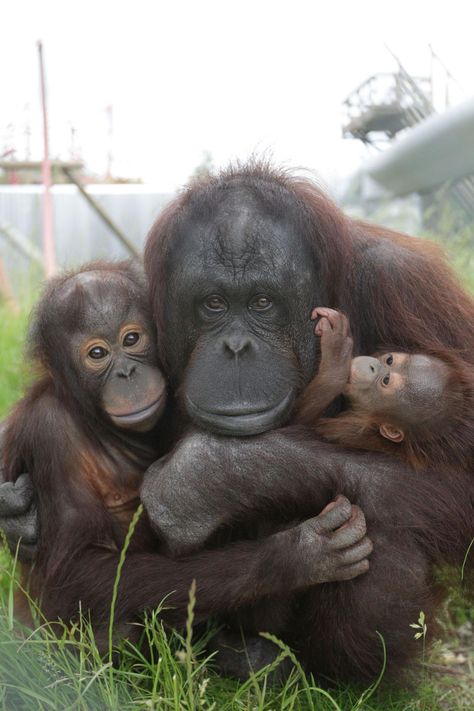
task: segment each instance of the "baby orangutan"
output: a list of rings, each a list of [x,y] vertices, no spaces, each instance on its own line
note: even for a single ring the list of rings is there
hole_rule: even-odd
[[[34,598],[42,598],[42,609],[48,619],[62,618],[67,621],[76,615],[81,600],[85,614],[89,611],[96,629],[102,629],[121,548],[129,522],[138,505],[138,492],[144,471],[158,456],[156,425],[164,410],[166,399],[165,379],[157,364],[153,323],[149,312],[145,280],[140,269],[127,262],[116,263],[99,262],[51,280],[37,306],[32,323],[29,344],[39,376],[7,420],[2,455],[6,481],[14,482],[25,470],[31,474],[40,526],[37,557],[33,568],[24,570],[24,581]],[[140,535],[133,537],[132,550],[136,543],[141,556],[152,537],[140,521]],[[134,576],[132,582],[122,581],[130,602],[133,596],[128,587],[137,588]],[[20,600],[20,616],[28,620],[27,608],[22,613]],[[148,567],[156,562],[151,555]]]
[[[319,318],[314,333],[321,337],[321,363],[319,371],[300,398],[298,418],[301,423],[314,427],[325,439],[350,447],[398,455],[416,470],[434,464],[446,466],[455,465],[467,466],[472,459],[474,440],[474,378],[460,358],[453,352],[409,353],[393,351],[352,358],[353,343],[347,318],[341,313],[328,308],[316,307],[311,315],[313,319]],[[340,393],[350,401],[351,408],[335,418],[320,418],[328,406]]]

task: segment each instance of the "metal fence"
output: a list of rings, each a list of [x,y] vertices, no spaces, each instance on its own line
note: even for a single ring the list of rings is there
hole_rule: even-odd
[[[86,202],[74,185],[58,185],[53,188],[54,230],[58,265],[62,268],[73,267],[96,258],[118,259],[130,256],[116,237]],[[39,184],[18,186],[0,186],[0,257],[3,261],[7,272],[14,282],[31,268],[30,260],[8,239],[2,230],[18,232],[30,242],[37,250],[41,250],[42,228],[42,188]],[[140,185],[90,185],[87,190],[141,252],[149,229],[154,220],[172,196],[160,192],[152,186]]]

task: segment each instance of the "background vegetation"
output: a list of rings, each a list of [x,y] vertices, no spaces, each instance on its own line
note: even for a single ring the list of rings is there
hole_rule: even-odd
[[[21,630],[13,618],[13,596],[17,585],[15,560],[5,551],[0,551],[0,708],[18,711],[25,709],[81,709],[89,711],[115,709],[225,710],[229,709],[340,710],[403,711],[474,708],[474,645],[472,631],[473,611],[462,599],[456,585],[440,622],[439,640],[430,651],[424,649],[424,620],[412,620],[420,626],[412,631],[419,636],[422,663],[413,671],[411,688],[394,688],[383,682],[368,689],[345,687],[321,688],[316,680],[306,677],[296,663],[291,677],[284,686],[272,687],[270,669],[241,684],[219,678],[213,671],[212,660],[205,657],[203,640],[195,641],[192,637],[192,599],[190,604],[188,628],[184,636],[166,635],[160,623],[159,610],[144,622],[143,633],[148,654],[125,642],[121,643],[120,661],[114,667],[111,663],[112,653],[104,659],[99,656],[87,621],[71,631],[56,626],[55,631],[38,616],[36,631]],[[0,305],[0,417],[4,416],[21,394],[28,377],[22,352],[29,304],[34,298],[34,289],[20,313],[14,313],[8,305]],[[433,236],[446,246],[452,260],[466,286],[474,292],[473,244],[474,229],[465,225],[453,233],[456,218],[447,213]],[[291,654],[289,650],[281,647],[281,659]],[[453,579],[459,580],[459,571],[452,571]]]

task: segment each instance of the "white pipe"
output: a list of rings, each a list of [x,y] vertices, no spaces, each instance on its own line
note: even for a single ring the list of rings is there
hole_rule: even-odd
[[[426,192],[448,181],[474,173],[474,97],[440,114],[432,115],[423,122],[413,128],[390,148],[379,154],[363,167],[363,171],[393,194],[398,196],[414,192]]]

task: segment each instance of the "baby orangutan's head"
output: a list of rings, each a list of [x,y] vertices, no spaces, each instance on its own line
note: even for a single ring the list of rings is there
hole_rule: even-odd
[[[451,368],[442,360],[433,356],[392,352],[375,357],[363,356],[353,358],[349,383],[344,391],[356,410],[363,411],[378,422],[380,435],[394,442],[402,442],[408,432],[420,426],[434,428],[441,426],[451,411],[452,401],[450,387]]]
[[[460,357],[450,352],[435,352],[428,354],[411,354],[394,351],[373,355],[353,358],[349,380],[344,391],[352,407],[338,417],[321,421],[318,431],[328,440],[351,447],[397,454],[415,468],[422,468],[434,464],[449,467],[461,463],[464,467],[472,464],[474,441],[474,376]]]

